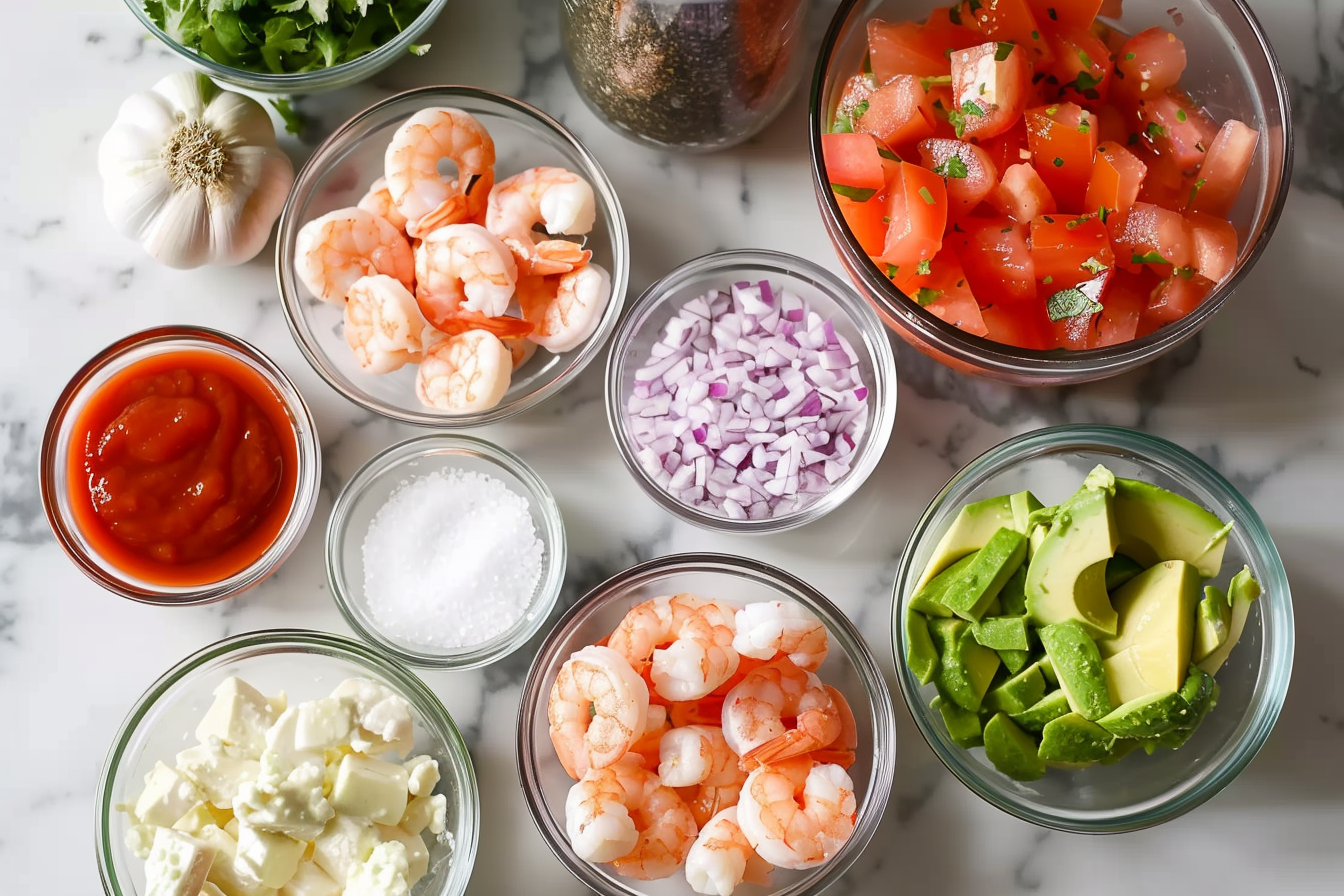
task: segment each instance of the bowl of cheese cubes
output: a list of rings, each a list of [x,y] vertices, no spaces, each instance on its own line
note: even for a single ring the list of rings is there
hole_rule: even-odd
[[[421,680],[353,640],[319,632],[273,629],[218,641],[178,663],[148,689],[125,720],[106,761],[95,802],[99,871],[107,896],[339,896],[346,893],[408,893],[412,896],[455,896],[466,890],[478,842],[479,796],[470,758],[455,723]]]

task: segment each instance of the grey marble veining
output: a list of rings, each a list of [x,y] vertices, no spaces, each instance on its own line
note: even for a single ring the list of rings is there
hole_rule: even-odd
[[[270,252],[239,268],[189,272],[161,269],[111,231],[102,215],[96,146],[122,99],[179,66],[117,2],[78,2],[12,8],[15,32],[45,36],[12,41],[0,61],[8,123],[0,148],[0,279],[7,345],[0,353],[0,700],[17,723],[0,743],[5,811],[0,814],[0,870],[9,893],[90,894],[99,890],[89,834],[98,766],[123,715],[148,683],[181,656],[226,634],[279,625],[346,631],[324,584],[321,533],[335,490],[372,453],[412,431],[356,410],[319,381],[293,346],[276,300]],[[607,434],[597,366],[545,407],[480,433],[525,457],[553,487],[565,514],[572,546],[564,604],[635,561],[681,550],[726,550],[778,563],[829,593],[867,632],[893,687],[891,646],[884,632],[895,566],[906,537],[928,500],[959,466],[1008,435],[1067,420],[1130,425],[1174,439],[1213,463],[1251,497],[1275,536],[1292,578],[1299,631],[1294,685],[1278,727],[1261,756],[1212,803],[1158,830],[1111,839],[1046,834],[980,803],[940,766],[901,707],[896,790],[874,844],[833,892],[840,894],[928,894],[1339,893],[1344,875],[1344,771],[1344,665],[1338,660],[1344,608],[1339,568],[1344,551],[1344,347],[1344,252],[1344,1],[1258,0],[1257,8],[1292,79],[1299,151],[1294,190],[1273,243],[1238,295],[1195,342],[1138,373],[1073,390],[1025,391],[967,379],[899,347],[899,415],[888,455],[863,493],[820,525],[769,539],[724,538],[674,524],[628,479]],[[102,594],[69,564],[48,533],[37,492],[36,456],[49,408],[72,371],[115,336],[168,321],[198,323],[237,333],[267,351],[297,382],[316,414],[326,464],[315,524],[284,569],[256,592],[222,605],[174,613],[141,607]],[[610,132],[579,102],[560,61],[554,0],[464,0],[451,4],[425,38],[435,48],[357,87],[300,101],[309,123],[303,142],[285,138],[296,163],[344,118],[395,90],[430,83],[472,83],[518,95],[559,117],[593,148],[622,196],[634,245],[632,294],[688,257],[727,246],[769,245],[838,268],[819,220],[806,171],[802,92],[768,130],[740,149],[693,160],[636,148]],[[529,650],[480,672],[424,676],[459,721],[470,742],[482,788],[484,835],[471,893],[581,892],[540,843],[526,814],[512,762],[514,719]]]

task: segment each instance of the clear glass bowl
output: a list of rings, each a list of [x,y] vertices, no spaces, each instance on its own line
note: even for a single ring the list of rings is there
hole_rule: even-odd
[[[893,640],[898,679],[907,704],[922,734],[942,762],[972,791],[1000,809],[1041,826],[1079,833],[1107,833],[1137,830],[1169,821],[1205,802],[1233,780],[1263,746],[1281,710],[1289,684],[1294,648],[1294,621],[1286,570],[1260,516],[1226,479],[1194,455],[1163,439],[1115,427],[1075,425],[1043,429],[1010,439],[965,465],[933,500],[912,533],[900,563],[893,601]],[[932,685],[922,686],[906,666],[906,646],[902,624],[908,600],[933,550],[962,505],[1030,488],[1047,506],[1072,494],[1089,470],[1101,462],[1120,477],[1140,479],[1185,496],[1234,524],[1218,581],[1224,588],[1233,573],[1247,564],[1265,591],[1253,606],[1242,638],[1216,676],[1222,696],[1191,739],[1177,751],[1162,749],[1150,756],[1136,750],[1115,764],[1072,771],[1052,769],[1039,781],[1023,783],[1002,776],[985,758],[982,749],[968,750],[955,746],[930,702],[937,692]]]
[[[823,221],[843,268],[891,329],[920,351],[958,371],[1022,385],[1066,385],[1110,377],[1135,368],[1175,348],[1201,330],[1229,298],[1264,251],[1279,219],[1290,185],[1293,149],[1289,94],[1282,70],[1262,27],[1243,0],[1206,0],[1174,7],[1171,0],[1125,0],[1121,18],[1104,20],[1130,34],[1158,26],[1173,30],[1186,45],[1190,62],[1180,86],[1221,121],[1233,116],[1259,129],[1261,136],[1245,187],[1231,217],[1240,237],[1240,252],[1234,271],[1192,313],[1146,337],[1109,347],[1080,351],[1023,349],[968,334],[941,320],[903,295],[865,254],[846,226],[826,178],[820,147],[820,136],[828,131],[846,79],[858,71],[866,49],[866,21],[875,16],[891,20],[923,20],[935,5],[931,0],[843,0],[823,41],[812,84],[809,130],[812,178]]]
[[[401,422],[444,429],[465,428],[501,420],[542,403],[568,385],[599,355],[621,312],[629,277],[629,246],[625,220],[615,190],[593,155],[561,124],[538,109],[507,96],[470,87],[421,87],[378,102],[339,127],[313,154],[298,175],[279,222],[277,242],[277,278],[287,321],[301,352],[324,381],[355,404]],[[497,152],[496,174],[499,179],[534,166],[563,166],[585,177],[595,190],[597,221],[586,242],[595,262],[610,271],[612,296],[600,323],[591,337],[574,350],[557,355],[541,350],[514,374],[508,390],[498,406],[475,414],[447,414],[421,405],[414,392],[416,369],[412,364],[385,376],[369,374],[358,367],[342,333],[342,309],[312,297],[294,274],[294,245],[299,229],[309,220],[336,209],[355,205],[373,180],[383,175],[385,150],[396,128],[416,111],[434,105],[463,109],[478,118],[492,136]]]
[[[831,640],[830,654],[817,674],[844,695],[856,718],[860,747],[856,764],[849,770],[858,802],[857,822],[852,836],[830,862],[806,871],[773,870],[769,887],[744,884],[733,892],[742,896],[798,896],[818,893],[839,880],[873,837],[891,793],[895,765],[896,737],[893,707],[884,677],[862,635],[841,611],[817,590],[782,570],[750,559],[713,554],[678,554],[638,564],[600,584],[570,608],[547,635],[530,670],[522,693],[517,728],[517,760],[519,777],[532,818],[550,849],[581,883],[603,896],[668,896],[692,893],[682,873],[661,881],[643,882],[617,876],[606,866],[587,863],[574,854],[565,831],[565,801],[572,782],[557,759],[549,735],[547,712],[548,695],[559,669],[574,651],[608,636],[633,605],[660,595],[690,592],[735,603],[789,599],[805,606],[826,624]]]
[[[271,630],[244,634],[221,640],[185,658],[156,681],[137,702],[120,729],[102,769],[97,792],[95,828],[100,876],[107,896],[144,896],[146,889],[143,863],[124,846],[129,817],[115,807],[133,800],[143,787],[143,777],[159,759],[171,763],[175,754],[192,742],[191,734],[212,701],[212,690],[227,676],[238,676],[268,694],[286,691],[292,703],[324,696],[345,678],[365,677],[385,685],[410,702],[415,726],[414,754],[427,754],[438,761],[441,779],[434,792],[447,796],[446,842],[427,842],[431,871],[412,888],[412,896],[457,896],[466,890],[479,839],[479,794],[470,756],[455,724],[443,705],[420,679],[358,642],[331,634],[300,630]]]
[[[436,669],[468,669],[488,664],[513,652],[531,638],[547,619],[562,589],[567,558],[566,539],[561,512],[549,488],[522,459],[488,442],[467,436],[431,435],[405,440],[380,452],[363,465],[345,485],[333,505],[326,536],[327,579],[339,610],[356,632],[384,652],[407,664]],[[411,478],[454,468],[492,476],[527,499],[536,531],[543,544],[542,574],[526,614],[508,630],[479,645],[452,650],[432,648],[383,633],[371,612],[363,590],[362,543],[371,520],[392,493]]]
[[[792,255],[764,250],[732,250],[707,255],[684,263],[650,286],[628,311],[613,341],[606,370],[606,407],[609,424],[625,467],[654,501],[679,518],[706,529],[752,534],[779,532],[813,522],[843,504],[871,474],[885,451],[894,424],[897,396],[895,362],[889,338],[876,313],[840,279],[814,263]],[[714,289],[727,290],[734,282],[764,280],[789,289],[807,301],[814,311],[833,320],[836,331],[847,339],[859,356],[859,367],[868,390],[868,424],[857,444],[851,469],[823,495],[799,509],[765,519],[734,520],[687,505],[660,487],[644,470],[637,458],[625,408],[634,387],[635,372],[646,364],[667,323],[685,303]]]
[[[130,334],[98,353],[74,375],[57,400],[44,433],[41,455],[40,482],[43,505],[57,541],[82,572],[105,589],[132,600],[159,605],[196,605],[225,599],[252,588],[270,576],[296,548],[316,507],[322,457],[313,418],[303,398],[282,370],[254,346],[229,334],[201,327],[167,326]],[[187,350],[217,352],[243,364],[261,376],[283,403],[293,427],[297,464],[294,493],[287,516],[273,543],[252,563],[221,581],[198,585],[174,586],[145,581],[115,567],[81,532],[73,512],[66,460],[77,435],[74,428],[85,406],[111,377],[135,363],[156,355]]]
[[[306,94],[348,86],[366,79],[408,55],[410,46],[434,22],[449,0],[430,0],[421,14],[393,39],[365,55],[339,65],[301,73],[285,74],[252,71],[224,65],[180,44],[156,25],[144,9],[143,0],[125,0],[127,6],[146,29],[178,56],[216,81],[256,92],[278,94]]]

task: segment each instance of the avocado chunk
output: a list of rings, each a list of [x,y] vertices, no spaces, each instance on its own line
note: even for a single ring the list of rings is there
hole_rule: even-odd
[[[1119,706],[1151,694],[1162,693],[1164,689],[1149,683],[1148,676],[1158,679],[1165,677],[1166,671],[1160,664],[1150,662],[1147,654],[1134,648],[1129,648],[1112,656],[1104,658],[1102,662],[1107,682],[1108,692],[1113,706]]]
[[[990,616],[972,624],[972,631],[977,642],[986,647],[996,650],[1028,651],[1030,645],[1025,617],[1021,616]]]
[[[981,549],[1000,528],[1015,525],[1009,496],[1005,495],[983,500],[963,507],[936,546],[916,586],[916,590],[922,589],[932,578],[963,557]]]
[[[1018,616],[1027,616],[1027,608],[1025,588],[1027,565],[1023,563],[1006,581],[999,593],[998,598],[1001,608],[1000,612],[992,615]]]
[[[1062,690],[1054,690],[1022,712],[1009,714],[1019,726],[1028,731],[1040,732],[1050,721],[1072,713],[1067,697]]]
[[[949,735],[957,746],[968,749],[983,745],[981,718],[978,713],[968,711],[955,704],[940,697],[934,697],[930,705],[940,712]]]
[[[1144,567],[1131,558],[1123,554],[1118,554],[1107,561],[1105,576],[1105,587],[1108,592],[1113,592],[1143,571]]]
[[[986,756],[999,771],[1008,777],[1020,781],[1030,781],[1038,779],[1045,774],[1046,768],[1038,753],[1038,746],[1034,738],[1020,728],[1003,711],[994,715],[984,727],[983,734]]]
[[[1192,674],[1180,693],[1190,706],[1192,719],[1189,724],[1169,731],[1155,738],[1156,744],[1175,750],[1184,745],[1193,735],[1207,714],[1216,706],[1219,694],[1219,686],[1213,677],[1192,666]],[[1200,674],[1200,679],[1196,681],[1195,672]],[[1190,686],[1193,682],[1195,686],[1193,693]]]
[[[1205,586],[1204,595],[1198,606],[1192,653],[1193,661],[1198,662],[1204,659],[1226,641],[1229,634],[1231,615],[1231,605],[1225,592],[1215,586]]]
[[[1046,680],[1051,686],[1058,686],[1058,678],[1055,673],[1053,665],[1048,656],[1043,655],[1037,661]]]
[[[1080,622],[1071,621],[1050,625],[1040,629],[1039,635],[1060,684],[1073,710],[1089,720],[1097,720],[1112,710],[1106,676],[1096,644]]]
[[[1140,695],[1139,690],[1149,694],[1179,690],[1185,679],[1191,658],[1194,620],[1201,582],[1197,569],[1185,561],[1176,560],[1162,562],[1145,571],[1118,590],[1113,598],[1120,622],[1115,637],[1099,641],[1098,646],[1103,655],[1112,656],[1128,650],[1135,670],[1146,686],[1142,689],[1123,687],[1126,703]]]
[[[1141,739],[1155,737],[1190,722],[1192,715],[1189,705],[1176,691],[1147,695],[1122,705],[1097,721],[1097,724],[1119,737]]]
[[[923,615],[912,610],[907,610],[905,621],[906,665],[922,685],[931,683],[939,665],[939,657],[929,632],[927,620]]]
[[[1215,515],[1187,498],[1146,482],[1120,478],[1115,481],[1114,509],[1120,534],[1119,552],[1128,555],[1144,566],[1151,566],[1163,561],[1182,560],[1194,566],[1205,580],[1216,577],[1220,569],[1231,524],[1225,524]]]
[[[1054,509],[1050,528],[1028,565],[1025,587],[1029,614],[1037,625],[1046,626],[1074,619],[1096,635],[1114,635],[1118,622],[1105,586],[1105,570],[1117,547],[1118,537],[1112,505],[1113,476],[1103,467],[1097,467],[1076,494]]]
[[[1032,657],[1029,650],[997,650],[998,655],[1009,674],[1015,675],[1032,662]]]
[[[977,552],[974,560],[944,594],[942,602],[958,616],[973,621],[981,619],[994,601],[1008,579],[1026,559],[1026,537],[1010,528],[1000,527],[982,549]]]
[[[909,609],[920,612],[927,616],[947,618],[954,614],[943,602],[946,592],[960,577],[965,570],[975,559],[974,552],[957,561],[925,583],[916,591],[909,604]]]
[[[1029,491],[1021,491],[1010,496],[1010,505],[1013,511],[1014,523],[1014,528],[1028,537],[1028,557],[1032,556],[1046,534],[1045,527],[1032,521],[1032,514],[1043,510],[1043,506],[1033,493]]]
[[[1114,735],[1099,725],[1072,712],[1047,722],[1042,731],[1038,756],[1046,762],[1089,763],[1098,761],[1110,754],[1116,739]]]
[[[1111,765],[1121,760],[1140,745],[1140,741],[1128,739],[1116,739],[1110,752],[1107,756],[1099,760],[1099,764],[1104,765]]]
[[[1229,585],[1228,593],[1232,606],[1228,636],[1224,643],[1203,659],[1198,662],[1199,668],[1211,675],[1216,674],[1240,639],[1244,631],[1252,605],[1261,595],[1261,588],[1248,567],[1244,567],[1233,578]]]
[[[967,623],[959,619],[939,619],[930,621],[929,627],[932,638],[939,650],[940,664],[933,681],[941,695],[947,700],[972,713],[978,712],[1000,664],[998,654],[977,644]]]
[[[1005,712],[1011,715],[1023,712],[1037,703],[1044,697],[1046,690],[1046,682],[1038,666],[1032,664],[1019,673],[992,687],[986,694],[983,704],[986,709]]]

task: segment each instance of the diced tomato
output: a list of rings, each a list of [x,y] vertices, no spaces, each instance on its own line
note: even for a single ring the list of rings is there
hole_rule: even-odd
[[[990,302],[1024,303],[1036,301],[1036,286],[1034,268],[1028,241],[1028,230],[1025,225],[1015,224],[1005,218],[989,219],[970,218],[961,223],[962,231],[958,240],[958,253],[971,289],[983,307]]]
[[[1188,203],[1190,189],[1179,165],[1171,155],[1158,155],[1142,143],[1138,143],[1132,150],[1148,169],[1138,195],[1138,201],[1178,209]]]
[[[1078,218],[1043,215],[1032,220],[1030,227],[1031,249],[1035,278],[1054,292],[1098,277],[1102,271],[1112,269],[1115,260],[1110,241],[1110,235],[1104,223],[1095,215]]]
[[[1098,13],[1103,0],[1027,0],[1028,5],[1040,27],[1047,33],[1060,33],[1081,31],[1090,28]]]
[[[984,38],[995,41],[1010,42],[1020,45],[1027,53],[1029,62],[1039,67],[1052,60],[1052,52],[1044,36],[1027,0],[969,0],[961,6],[963,20],[972,19],[977,23]]]
[[[934,116],[930,98],[917,77],[910,75],[898,75],[868,97],[866,110],[854,120],[854,130],[875,136],[888,146],[895,147],[930,136],[934,133]]]
[[[1137,199],[1139,191],[1147,172],[1147,167],[1139,158],[1117,143],[1103,142],[1098,145],[1096,159],[1088,185],[1084,206],[1088,209],[1097,210],[1104,207],[1110,211],[1122,211],[1132,206]]]
[[[1095,333],[1094,323],[1102,312],[1079,314],[1052,321],[1051,324],[1056,346],[1072,350],[1086,349]],[[1080,291],[1088,298],[1102,306],[1107,301],[1108,285],[1116,271],[1108,268],[1074,285]],[[1051,297],[1062,289],[1069,288],[1043,284],[1040,294],[1049,315],[1049,302]]]
[[[1188,277],[1178,273],[1166,278],[1152,293],[1144,316],[1166,323],[1180,319],[1195,309],[1211,291],[1214,286],[1213,282],[1197,274]]]
[[[1211,144],[1218,134],[1217,126],[1207,112],[1198,108],[1183,93],[1158,93],[1139,101],[1140,137],[1159,155],[1171,157],[1183,173],[1191,173],[1201,165]]]
[[[1047,350],[1054,346],[1054,336],[1043,304],[1033,297],[1030,302],[1017,304],[995,303],[981,308],[982,319],[987,331],[987,339],[1032,350]]]
[[[1134,98],[1142,98],[1152,94],[1164,92],[1177,84],[1186,67],[1187,61],[1185,46],[1172,32],[1155,27],[1138,33],[1124,43],[1116,55],[1116,69],[1120,81],[1115,88]]]
[[[1107,142],[1125,145],[1134,131],[1130,128],[1127,113],[1113,105],[1107,105],[1094,111],[1098,129],[1099,142]]]
[[[1192,257],[1190,239],[1184,219],[1179,213],[1155,205],[1139,202],[1126,211],[1110,215],[1107,222],[1118,267],[1135,272],[1146,263],[1162,276],[1169,276],[1174,269],[1190,265]]]
[[[953,105],[949,116],[960,116],[964,136],[985,139],[1007,132],[1021,117],[1031,80],[1031,69],[1025,51],[1019,46],[990,42],[954,52],[951,58]]]
[[[837,193],[836,201],[844,218],[852,233],[866,254],[873,256],[879,255],[884,249],[888,227],[888,213],[889,203],[887,194],[881,193],[865,202],[857,202]]]
[[[869,20],[867,28],[870,66],[878,85],[886,84],[890,79],[902,74],[924,77],[946,76],[950,70],[950,64],[944,52],[948,45],[941,42],[937,29],[929,30],[914,22],[891,23],[875,18]]]
[[[1233,206],[1251,165],[1259,133],[1236,119],[1226,121],[1209,147],[1196,184],[1198,188],[1188,206],[1193,210],[1220,215],[1227,215]]]
[[[1030,160],[1025,123],[1020,118],[1010,129],[999,136],[977,142],[987,153],[995,165],[997,171],[1002,172],[1011,166]]]
[[[1057,212],[1057,204],[1049,189],[1030,163],[1021,163],[1011,166],[1003,172],[999,186],[990,197],[990,204],[1002,213],[1020,223],[1026,223],[1041,215]]]
[[[941,53],[949,49],[954,51],[983,42],[984,38],[973,19],[962,19],[959,8],[954,16],[952,7],[943,7],[934,10],[923,25],[924,33],[927,40],[939,46]]]
[[[1192,266],[1198,274],[1215,283],[1220,282],[1233,271],[1237,261],[1238,235],[1232,224],[1217,215],[1191,211],[1185,215],[1191,239],[1193,260]]]
[[[1109,51],[1104,43],[1092,32],[1085,29],[1049,37],[1055,58],[1047,70],[1059,83],[1059,98],[1087,105],[1095,105],[1105,101],[1110,91],[1114,71]]]
[[[1032,163],[1064,212],[1079,212],[1085,210],[1084,203],[1098,141],[1098,135],[1092,113],[1073,103],[1062,103],[1055,105],[1027,110],[1025,114],[1029,146],[1033,156]]]
[[[844,131],[852,131],[852,119],[854,110],[870,96],[876,89],[876,85],[869,74],[859,74],[848,79],[837,105],[837,122],[842,121],[846,123],[843,127],[837,126],[837,130]]]
[[[977,303],[958,258],[950,247],[945,246],[927,265],[928,273],[920,274],[915,267],[906,266],[894,279],[897,286],[915,301],[946,322],[974,335],[985,336],[987,332]]]
[[[898,176],[892,187],[888,213],[891,218],[883,250],[878,258],[881,263],[898,266],[917,265],[920,261],[933,258],[941,247],[947,222],[948,202],[945,185],[941,177],[913,163],[904,162],[899,164]]]
[[[831,188],[842,187],[852,200],[864,201],[885,188],[888,180],[895,172],[899,159],[873,136],[865,133],[834,133],[822,135],[821,140],[824,165]]]
[[[971,144],[953,139],[930,138],[920,142],[919,149],[923,166],[944,176],[952,218],[965,217],[998,185],[998,172],[988,154],[982,149]]]
[[[1116,269],[1112,271],[1112,277],[1107,289],[1102,311],[1097,315],[1088,344],[1088,348],[1098,348],[1128,342],[1136,337],[1141,315],[1145,310],[1156,281],[1149,271],[1139,275]]]

